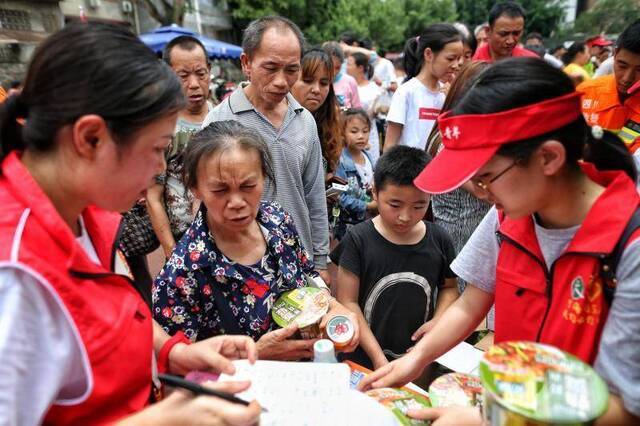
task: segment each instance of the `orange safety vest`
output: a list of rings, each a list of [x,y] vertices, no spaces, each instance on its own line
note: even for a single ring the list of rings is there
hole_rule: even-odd
[[[640,146],[640,93],[633,94],[622,103],[619,98],[615,76],[611,74],[587,81],[579,85],[576,90],[582,93],[582,112],[587,123],[591,126],[597,125],[618,134],[633,154]]]

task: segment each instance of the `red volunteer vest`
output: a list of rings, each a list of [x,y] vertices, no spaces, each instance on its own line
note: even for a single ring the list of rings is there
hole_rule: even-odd
[[[97,265],[89,259],[50,201],[22,164],[17,154],[13,152],[3,161],[0,184],[0,268],[18,268],[33,275],[63,306],[74,325],[82,346],[84,363],[90,368],[89,391],[76,401],[64,401],[64,405],[53,402],[44,420],[44,424],[105,424],[140,410],[148,403],[151,389],[152,324],[150,311],[127,278],[112,272],[115,259],[114,243],[121,215],[106,212],[94,207],[87,208],[82,215],[87,230],[101,263]]]
[[[600,275],[601,257],[612,252],[640,201],[634,182],[623,172],[598,172],[592,164],[583,164],[583,171],[593,180],[606,188],[588,213],[583,223],[565,250],[548,270],[535,235],[533,217],[528,217],[516,220],[505,218],[497,232],[502,241],[499,253],[496,272],[495,311],[495,341],[526,340],[550,344],[575,355],[591,365],[595,360],[603,327],[606,321],[609,307],[604,297]],[[637,239],[639,235],[636,231],[629,241]]]

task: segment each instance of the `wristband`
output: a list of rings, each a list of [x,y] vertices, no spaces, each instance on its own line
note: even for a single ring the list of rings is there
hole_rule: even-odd
[[[182,331],[178,331],[178,332],[165,342],[159,352],[157,363],[159,373],[164,373],[168,372],[169,362],[169,354],[175,345],[179,343],[183,343],[188,345],[192,343],[186,336]]]

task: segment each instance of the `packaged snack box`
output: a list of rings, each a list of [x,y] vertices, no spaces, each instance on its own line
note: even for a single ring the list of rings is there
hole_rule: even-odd
[[[551,424],[572,425],[590,424],[605,412],[608,402],[608,391],[607,386],[591,367],[569,354],[553,347],[537,343],[518,341],[511,341],[494,345],[486,352],[480,365],[480,376],[484,392],[484,411],[486,420],[493,425],[547,425]]]
[[[277,299],[272,308],[272,316],[275,322],[281,327],[285,327],[296,321],[298,325],[301,338],[308,339],[319,337],[321,335],[319,327],[319,323],[321,319],[328,311],[330,298],[327,292],[318,288],[308,287],[297,288],[284,293]]]
[[[417,426],[428,425],[431,423],[426,420],[419,420],[410,418],[406,414],[408,410],[415,409],[427,408],[431,406],[430,402],[427,398],[410,391],[402,389],[390,388],[380,388],[367,391],[365,394],[374,399],[384,406],[394,414],[400,425],[407,426]]]
[[[479,377],[467,374],[459,373],[448,373],[434,380],[429,387],[429,393],[431,402],[434,407],[467,406],[479,406],[482,402],[482,386]]]

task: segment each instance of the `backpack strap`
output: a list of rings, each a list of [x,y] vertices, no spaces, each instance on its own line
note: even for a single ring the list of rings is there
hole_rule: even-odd
[[[617,283],[616,274],[616,270],[619,262],[625,249],[628,244],[631,237],[640,227],[640,206],[634,212],[616,245],[610,254],[601,256],[601,268],[600,273],[603,283],[603,290],[605,299],[610,307],[613,300]]]

